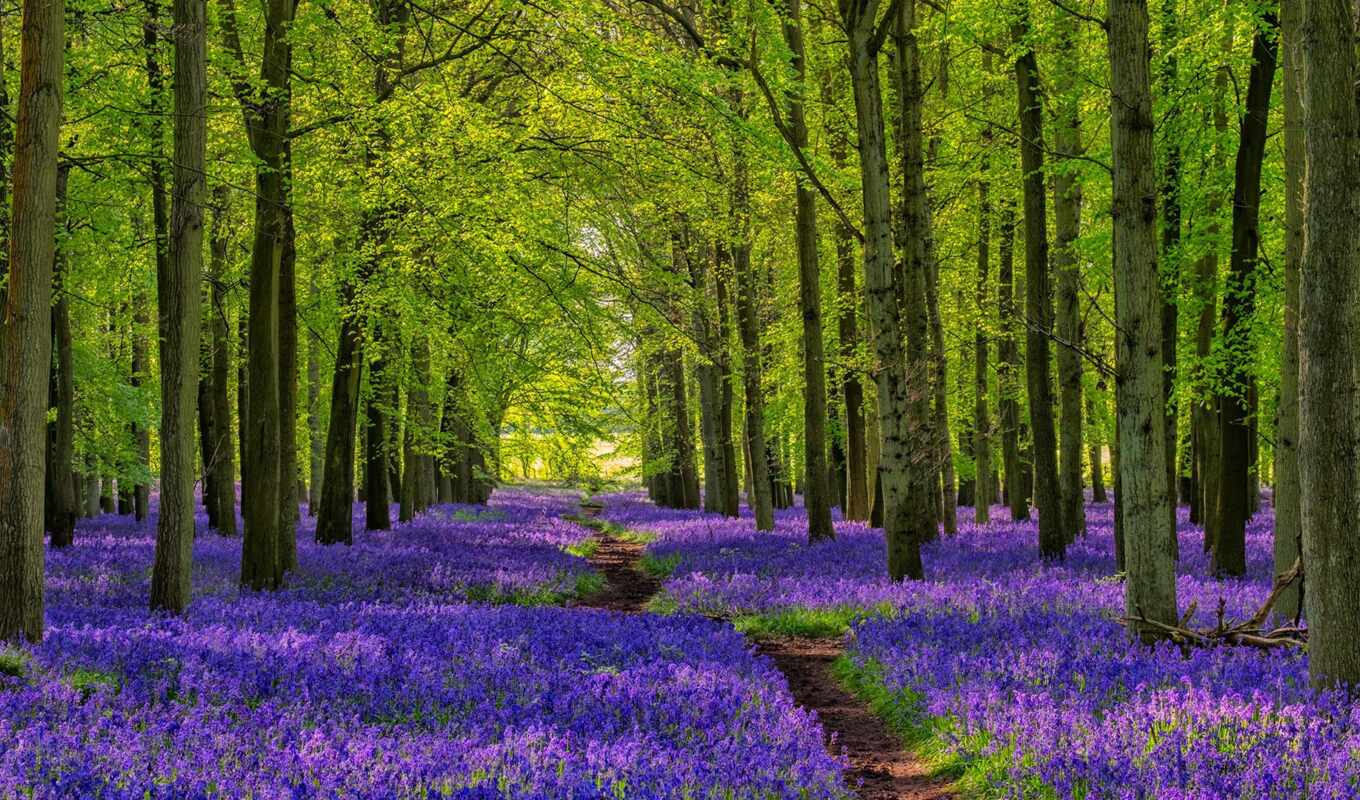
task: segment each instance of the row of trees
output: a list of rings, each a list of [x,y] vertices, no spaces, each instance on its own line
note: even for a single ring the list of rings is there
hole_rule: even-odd
[[[1114,459],[1118,559],[1127,572],[1129,606],[1160,622],[1176,619],[1174,505],[1186,500],[1222,575],[1245,572],[1245,527],[1264,479],[1275,484],[1277,566],[1304,555],[1318,680],[1357,678],[1337,644],[1353,622],[1344,524],[1355,505],[1350,449],[1348,234],[1352,60],[1335,7],[1303,3],[1277,8],[1166,0],[1154,20],[1138,0],[1117,0],[1108,7],[888,0],[539,3],[271,2],[247,12],[231,3],[103,11],[31,0],[20,32],[0,421],[13,443],[0,458],[1,636],[41,636],[42,531],[67,544],[80,497],[131,485],[127,508],[144,516],[157,473],[161,508],[153,605],[178,610],[186,603],[195,475],[213,527],[233,533],[240,464],[244,586],[270,590],[295,563],[299,499],[315,512],[320,542],[351,542],[355,492],[368,499],[367,527],[388,525],[388,498],[407,516],[436,499],[484,500],[502,438],[560,454],[621,433],[658,502],[734,515],[743,490],[761,530],[801,492],[813,540],[832,535],[830,507],[884,526],[893,578],[923,578],[921,543],[955,527],[955,505],[1005,500],[1016,518],[1038,508],[1040,553],[1056,560],[1084,529],[1083,490],[1104,494],[1107,456]]]

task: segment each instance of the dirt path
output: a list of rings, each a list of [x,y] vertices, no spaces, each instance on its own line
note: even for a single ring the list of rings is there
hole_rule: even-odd
[[[757,650],[771,659],[786,677],[793,697],[800,706],[815,711],[828,737],[827,746],[844,750],[851,764],[845,779],[851,787],[859,786],[858,796],[863,800],[946,800],[954,797],[946,780],[931,777],[919,760],[907,753],[882,720],[842,685],[831,668],[844,649],[839,641],[785,637],[756,640]],[[648,600],[661,588],[661,581],[639,567],[644,545],[615,537],[594,517],[599,508],[583,507],[584,514],[570,519],[593,529],[598,545],[588,560],[605,577],[604,589],[580,600],[580,606],[615,610],[630,613],[645,613]]]
[[[757,640],[758,650],[770,658],[785,675],[795,701],[801,706],[814,710],[834,745],[844,749],[852,765],[845,777],[851,786],[862,783],[858,795],[863,800],[941,800],[954,797],[948,780],[931,777],[922,763],[904,750],[896,737],[870,708],[848,691],[834,674],[832,665],[844,650],[839,640],[781,637]]]

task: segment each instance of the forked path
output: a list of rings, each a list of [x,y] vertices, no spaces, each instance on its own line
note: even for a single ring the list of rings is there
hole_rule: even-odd
[[[792,696],[800,706],[815,711],[828,737],[827,746],[844,751],[851,765],[846,775],[848,785],[858,788],[860,800],[945,800],[955,797],[948,781],[931,775],[924,764],[903,749],[898,739],[872,710],[844,687],[833,672],[833,664],[844,651],[839,640],[773,637],[755,640],[758,651],[770,658],[786,677]],[[588,560],[606,579],[603,589],[581,600],[580,605],[632,613],[645,613],[648,601],[661,587],[661,581],[640,568],[644,545],[611,535],[607,527],[593,518],[590,507],[584,507],[585,514],[572,520],[594,529],[597,545]]]

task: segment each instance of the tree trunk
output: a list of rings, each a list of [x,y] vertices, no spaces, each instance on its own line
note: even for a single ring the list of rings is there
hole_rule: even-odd
[[[1275,574],[1288,571],[1301,554],[1299,460],[1299,319],[1300,263],[1303,251],[1304,129],[1301,82],[1304,78],[1300,63],[1299,37],[1303,3],[1286,0],[1280,6],[1280,37],[1282,41],[1284,109],[1285,230],[1284,275],[1285,300],[1280,385],[1275,442],[1274,541],[1273,551]],[[1299,586],[1295,582],[1276,599],[1275,610],[1281,617],[1291,619],[1299,614],[1301,597]]]
[[[226,536],[237,536],[236,514],[235,459],[236,451],[232,433],[229,382],[233,346],[226,311],[227,288],[223,281],[228,257],[227,207],[228,189],[223,184],[215,189],[214,213],[210,242],[210,277],[212,302],[209,310],[212,341],[212,360],[211,401],[214,407],[213,415],[216,422],[217,439],[213,446],[213,470],[216,477],[214,489],[218,532]]]
[[[884,134],[884,118],[878,72],[878,57],[881,40],[875,31],[877,0],[841,4],[841,12],[848,40],[850,69],[855,103],[862,190],[864,245],[864,286],[876,368],[881,450],[877,478],[882,484],[883,525],[887,542],[889,575],[895,580],[924,577],[919,545],[933,532],[934,521],[925,504],[925,481],[913,480],[922,470],[912,463],[912,433],[908,423],[911,400],[907,377],[902,324],[898,309],[898,288],[894,273],[889,181]]]
[[[152,608],[179,613],[187,606],[191,592],[190,573],[194,532],[194,420],[200,358],[202,249],[207,107],[206,45],[206,0],[174,0],[174,156],[172,213],[167,270],[157,274],[162,406],[160,437],[161,465],[160,501],[150,603]]]
[[[1223,307],[1223,342],[1231,356],[1225,360],[1225,386],[1221,398],[1220,429],[1222,460],[1218,484],[1217,516],[1218,534],[1213,554],[1213,569],[1216,574],[1243,575],[1246,569],[1245,526],[1250,514],[1248,491],[1251,427],[1248,393],[1254,377],[1250,375],[1249,329],[1254,312],[1255,273],[1259,240],[1258,226],[1261,170],[1267,134],[1268,113],[1276,61],[1274,12],[1270,12],[1253,37],[1253,58],[1236,162],[1232,223],[1232,249],[1229,281],[1225,289]]]
[[[990,508],[996,497],[996,484],[992,462],[991,444],[992,426],[988,404],[989,346],[986,321],[989,317],[990,226],[992,213],[989,195],[990,185],[987,175],[988,160],[985,154],[979,170],[978,193],[978,232],[975,294],[977,321],[974,342],[974,393],[973,454],[975,465],[975,523],[985,525],[990,523]],[[988,125],[982,132],[983,148],[990,149],[992,134]]]
[[[1306,602],[1309,621],[1309,666],[1312,682],[1319,687],[1360,685],[1360,594],[1354,580],[1360,567],[1360,543],[1355,534],[1360,527],[1360,421],[1354,411],[1358,393],[1355,347],[1360,334],[1357,287],[1360,282],[1360,244],[1355,223],[1360,214],[1360,117],[1353,92],[1358,72],[1350,3],[1345,0],[1314,0],[1304,4],[1299,36],[1301,107],[1308,110],[1304,132],[1304,247],[1300,266],[1299,315],[1299,464],[1303,561],[1307,565]]]
[[[8,443],[0,449],[0,610],[0,641],[23,637],[35,642],[42,639],[44,628],[43,587],[43,491],[46,455],[44,444],[51,343],[51,294],[55,236],[55,205],[59,126],[61,121],[64,48],[64,2],[60,0],[24,0],[22,12],[21,67],[14,162],[8,293],[5,306],[4,371],[0,375],[0,434]]]
[[[299,476],[297,448],[297,378],[296,235],[290,197],[291,175],[291,146],[286,140],[282,156],[285,172],[281,195],[281,213],[282,238],[279,265],[279,306],[278,339],[279,383],[278,387],[280,447],[279,454],[279,494],[278,551],[281,570],[286,572],[297,568],[296,528],[299,516]],[[291,46],[287,56],[291,64]]]
[[[762,390],[758,300],[755,274],[750,261],[748,180],[745,154],[738,149],[735,160],[732,200],[735,228],[735,240],[732,245],[734,270],[737,283],[736,302],[738,327],[743,353],[743,378],[745,409],[745,440],[750,458],[750,492],[747,499],[754,512],[756,529],[762,531],[772,530],[774,525],[771,481],[764,428],[764,401]]]
[[[719,397],[721,405],[719,413],[719,438],[724,466],[725,483],[723,487],[722,512],[727,517],[735,518],[739,516],[740,502],[740,481],[734,431],[734,379],[731,366],[731,314],[730,286],[732,265],[729,251],[719,242],[715,248],[715,267],[714,282],[718,315],[718,359]]]
[[[52,359],[48,392],[49,407],[55,412],[47,426],[47,461],[45,467],[45,525],[52,547],[66,547],[73,543],[77,511],[74,487],[71,478],[73,471],[74,428],[73,424],[74,391],[69,300],[64,288],[68,261],[62,247],[54,250],[53,291],[56,296],[51,318]],[[63,227],[67,225],[65,217],[68,167],[63,165],[58,168],[55,213],[56,224]]]
[[[1167,118],[1163,122],[1166,146],[1163,155],[1163,173],[1160,193],[1163,201],[1162,228],[1162,305],[1161,310],[1163,373],[1163,391],[1166,399],[1165,454],[1171,500],[1167,525],[1173,556],[1179,559],[1179,543],[1177,531],[1177,474],[1176,463],[1179,440],[1177,430],[1178,416],[1175,391],[1177,366],[1178,312],[1181,225],[1180,180],[1181,158],[1179,144],[1181,131],[1177,123],[1179,105],[1174,101],[1168,104]],[[1178,69],[1176,52],[1179,44],[1177,0],[1162,0],[1162,93],[1167,98],[1178,97],[1177,77]]]
[[[1081,230],[1082,190],[1075,171],[1082,149],[1080,115],[1082,96],[1077,60],[1080,21],[1068,14],[1060,14],[1061,34],[1057,89],[1058,103],[1055,143],[1060,163],[1053,180],[1056,251],[1054,255],[1054,269],[1057,279],[1056,333],[1060,420],[1059,467],[1061,526],[1068,543],[1086,532],[1083,473],[1082,361],[1078,348],[1082,341],[1080,268],[1075,244]]]
[[[1089,438],[1088,445],[1093,502],[1100,503],[1108,502],[1104,478],[1104,473],[1102,461],[1102,438],[1094,435]],[[1096,404],[1093,394],[1087,393],[1086,402],[1087,417],[1095,428],[1096,414]]]
[[[322,426],[321,403],[321,377],[322,345],[321,339],[314,329],[308,333],[307,364],[307,419],[309,448],[308,479],[308,515],[315,517],[322,500],[322,491],[325,460],[325,433]],[[313,268],[309,272],[308,294],[309,304],[314,308],[320,304],[320,294],[316,278],[317,269]],[[353,438],[351,425],[351,443]]]
[[[724,490],[727,480],[721,440],[720,376],[717,334],[712,314],[713,300],[710,288],[710,263],[708,253],[691,243],[686,220],[680,219],[675,235],[680,241],[675,245],[687,248],[685,258],[693,308],[691,319],[693,334],[699,349],[699,357],[695,366],[700,406],[700,429],[704,467],[703,511],[710,513],[722,513],[724,504]]]
[[[1054,330],[1054,312],[1050,280],[1044,180],[1042,113],[1039,76],[1034,52],[1027,45],[1030,30],[1027,7],[1011,30],[1013,41],[1024,47],[1015,63],[1015,70],[1020,123],[1020,145],[1023,179],[1026,279],[1026,372],[1032,455],[1035,478],[1035,498],[1039,519],[1039,542],[1041,555],[1046,559],[1062,559],[1070,536],[1063,526],[1066,521],[1063,511],[1058,473],[1056,433],[1054,423],[1049,337]]]
[[[802,347],[804,382],[804,504],[807,512],[809,541],[835,538],[831,514],[832,501],[826,455],[826,430],[827,414],[825,361],[823,347],[820,276],[818,258],[818,237],[816,216],[817,194],[801,171],[797,176],[795,235],[797,246],[799,284],[799,306],[802,313]],[[790,50],[798,87],[806,81],[806,65],[803,40],[800,0],[787,0],[788,15],[784,25],[784,36]],[[789,122],[794,147],[805,148],[808,134],[801,91],[795,90],[789,97]]]
[[[388,530],[391,525],[389,504],[391,496],[399,491],[397,487],[390,487],[386,453],[388,440],[386,410],[381,407],[385,396],[385,382],[390,379],[386,376],[385,358],[380,354],[371,361],[369,397],[366,408],[366,439],[365,459],[366,463],[367,495],[365,523],[366,530]]]
[[[1016,374],[1019,367],[1018,349],[1013,325],[1017,312],[1013,296],[1013,251],[1015,218],[1013,201],[1006,199],[1002,203],[999,227],[998,316],[1002,332],[998,346],[998,368],[999,421],[1001,427],[1005,498],[1009,506],[1012,520],[1028,520],[1029,508],[1019,444],[1020,433],[1019,390]]]
[[[1108,12],[1111,73],[1111,134],[1114,171],[1112,201],[1116,326],[1118,501],[1126,572],[1126,611],[1167,625],[1177,622],[1175,562],[1166,533],[1170,497],[1165,464],[1165,397],[1162,384],[1160,291],[1157,256],[1153,130],[1146,0],[1108,0]],[[1141,629],[1139,636],[1149,638],[1153,632]]]

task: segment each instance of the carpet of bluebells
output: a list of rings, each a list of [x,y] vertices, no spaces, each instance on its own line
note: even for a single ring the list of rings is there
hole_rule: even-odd
[[[653,532],[649,558],[672,571],[664,589],[679,610],[731,617],[812,609],[861,610],[846,637],[850,671],[891,703],[887,711],[931,738],[964,768],[969,785],[990,797],[1197,800],[1216,798],[1315,798],[1328,800],[1360,797],[1360,711],[1339,696],[1314,694],[1307,686],[1306,655],[1232,648],[1183,652],[1167,644],[1153,649],[1132,645],[1114,618],[1123,612],[1123,587],[1114,571],[1111,506],[1088,506],[1089,530],[1057,565],[1038,559],[1036,522],[1012,522],[1006,509],[994,508],[992,524],[977,526],[964,508],[958,534],[925,546],[928,582],[895,584],[886,577],[883,534],[858,523],[837,522],[837,540],[808,546],[800,509],[780,511],[772,534],[756,534],[750,521],[653,508],[634,494],[607,497],[606,518],[618,525]],[[1265,504],[1248,527],[1248,578],[1219,581],[1211,578],[1200,529],[1181,518],[1178,592],[1182,610],[1197,603],[1197,624],[1212,625],[1221,600],[1228,618],[1247,618],[1261,605],[1271,585],[1271,514]]]
[[[74,548],[48,554],[48,637],[38,646],[0,650],[0,798],[85,798],[828,798],[845,796],[842,759],[827,754],[815,716],[794,706],[781,674],[728,625],[693,616],[656,617],[559,606],[599,582],[578,550],[590,532],[560,517],[573,509],[575,496],[500,492],[488,509],[442,506],[387,533],[358,533],[353,547],[314,545],[306,519],[299,534],[299,569],[279,593],[243,593],[236,587],[241,543],[200,529],[194,548],[194,602],[182,619],[146,611],[155,517],[142,524],[112,514],[81,522]]]

